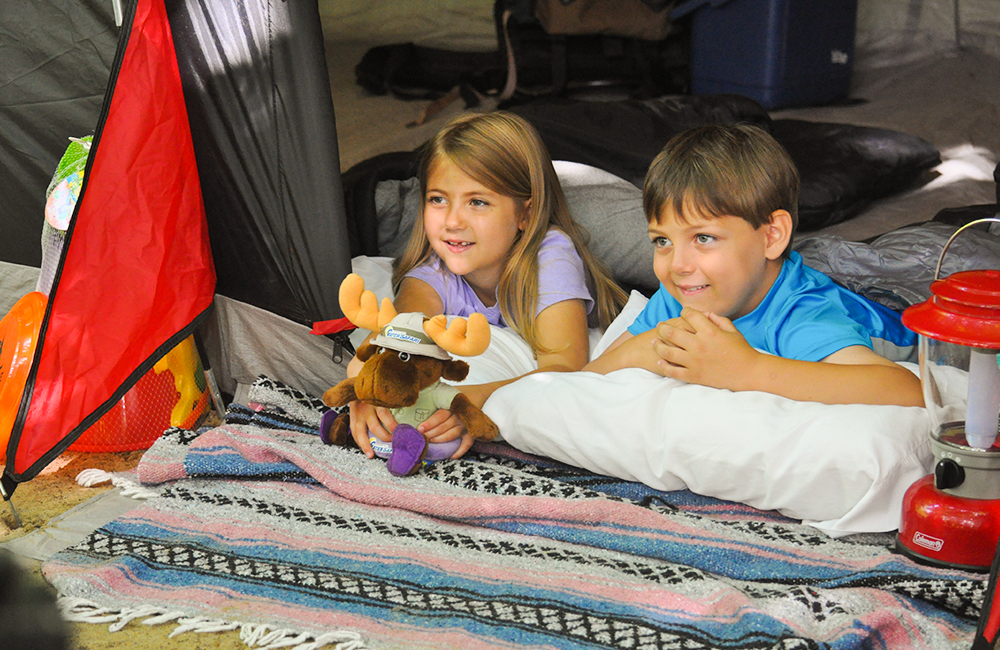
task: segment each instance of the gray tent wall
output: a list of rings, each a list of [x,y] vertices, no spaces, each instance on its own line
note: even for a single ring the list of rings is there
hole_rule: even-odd
[[[257,306],[303,324],[342,317],[337,299],[340,280],[351,270],[333,107],[317,6],[313,3],[266,0],[203,3],[190,0],[167,0],[167,9],[175,42],[202,185],[220,293]]]
[[[856,63],[884,65],[922,57],[939,56],[954,50],[956,44],[978,48],[993,54],[1000,54],[1000,20],[996,0],[858,0],[856,44],[870,60]],[[496,29],[491,9],[492,3],[482,0],[414,0],[374,3],[369,0],[317,0],[326,38],[336,40],[357,40],[373,45],[411,42],[422,46],[461,51],[493,51],[497,48]]]
[[[334,114],[316,3],[261,0],[207,3],[190,0],[166,0],[192,131],[218,279],[216,313],[206,328],[211,357],[222,390],[229,393],[261,372],[308,390],[321,391],[344,376],[342,365],[332,362],[333,342],[307,333],[311,322],[342,317],[336,297],[341,279],[351,270]],[[0,273],[11,280],[1,283],[23,291],[41,260],[41,236],[46,188],[70,137],[92,134],[99,119],[118,39],[110,0],[40,0],[30,3],[0,2],[0,171]],[[10,304],[20,295],[4,297]]]

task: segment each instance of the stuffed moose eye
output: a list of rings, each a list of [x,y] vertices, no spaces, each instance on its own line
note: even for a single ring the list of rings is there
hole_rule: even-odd
[[[406,362],[410,360],[410,354],[405,352],[399,352],[398,357],[401,361]]]

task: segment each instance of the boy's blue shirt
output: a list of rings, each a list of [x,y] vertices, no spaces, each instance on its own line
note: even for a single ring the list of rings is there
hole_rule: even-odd
[[[913,346],[917,336],[902,325],[900,315],[887,307],[871,301],[836,284],[827,276],[804,265],[800,254],[792,252],[789,259],[784,261],[779,276],[761,303],[750,313],[732,322],[752,347],[786,358],[810,361],[819,361],[847,346],[860,345],[873,348],[872,339],[883,339],[899,347]],[[653,328],[660,322],[679,316],[683,306],[662,285],[628,329],[631,334],[638,335]]]

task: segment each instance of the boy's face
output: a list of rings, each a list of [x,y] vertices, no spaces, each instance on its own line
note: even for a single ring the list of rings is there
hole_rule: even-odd
[[[679,219],[671,206],[666,206],[656,220],[649,222],[648,233],[655,248],[654,272],[667,291],[684,306],[726,317],[733,320],[748,314],[759,305],[780,273],[783,244],[778,250],[772,226],[766,225],[756,229],[742,218],[731,216],[712,217],[690,214],[683,220]]]

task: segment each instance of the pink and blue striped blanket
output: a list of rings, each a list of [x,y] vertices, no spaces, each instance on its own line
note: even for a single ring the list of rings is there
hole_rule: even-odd
[[[255,387],[264,398],[257,409],[231,408],[224,425],[201,432],[169,429],[141,459],[138,478],[159,495],[93,532],[85,541],[52,557],[42,569],[63,597],[85,599],[105,616],[210,619],[263,630],[292,630],[302,649],[343,642],[342,648],[970,648],[986,585],[985,576],[922,566],[893,552],[890,534],[835,539],[779,515],[684,492],[660,492],[525,455],[499,444],[477,446],[463,459],[436,462],[407,478],[391,477],[381,461],[367,459],[359,451],[323,446],[315,432],[322,406],[310,397],[262,378]]]

